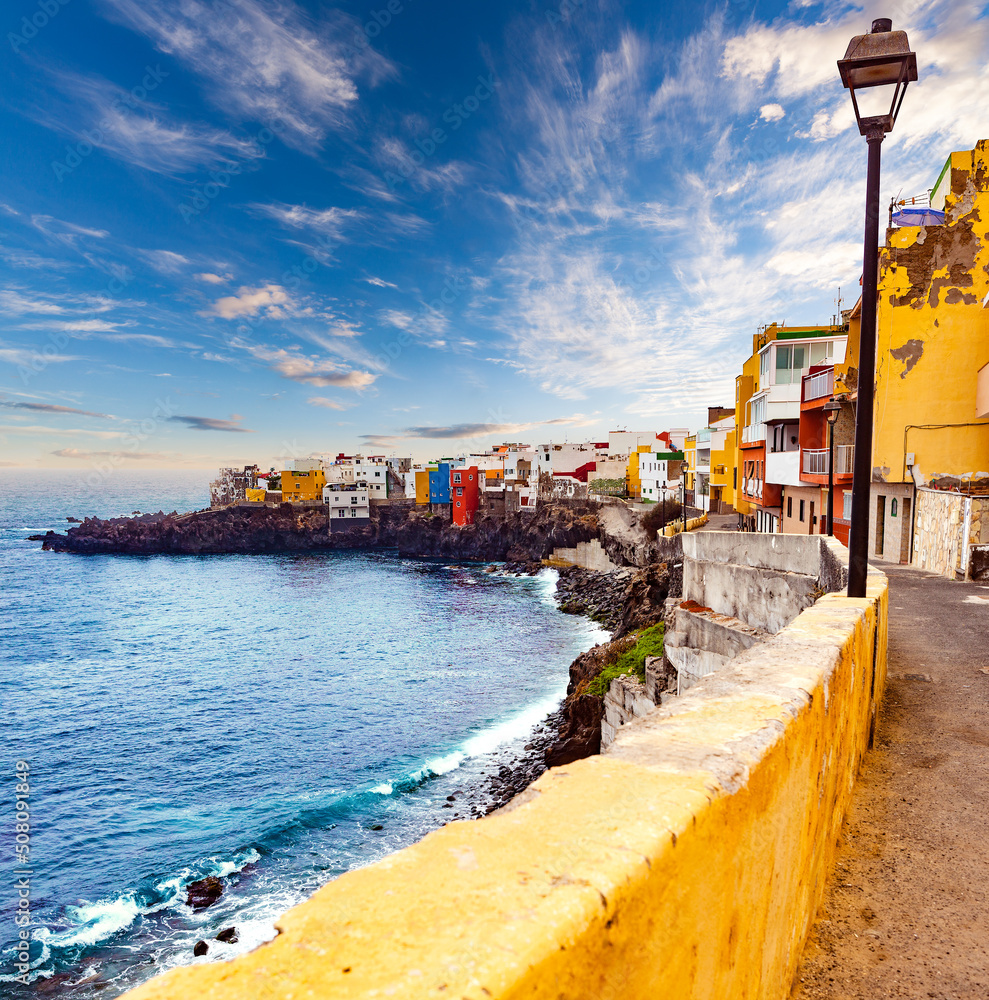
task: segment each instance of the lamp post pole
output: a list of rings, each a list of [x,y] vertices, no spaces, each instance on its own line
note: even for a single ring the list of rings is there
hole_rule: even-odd
[[[829,468],[828,491],[828,535],[833,537],[834,497],[834,425],[829,422]]]
[[[918,79],[916,54],[910,50],[906,32],[892,30],[892,21],[886,17],[873,20],[871,33],[854,36],[838,66],[843,85],[849,91],[860,133],[868,142],[868,157],[865,230],[864,234],[859,362],[849,554],[848,597],[863,598],[866,594],[871,496],[877,290],[881,145],[886,133],[893,129],[908,83]],[[857,96],[874,88],[881,104],[891,92],[889,110],[878,113],[863,114]]]
[[[862,598],[866,593],[871,496],[874,389],[876,342],[876,309],[878,270],[878,233],[879,229],[881,144],[886,133],[881,126],[867,132],[868,160],[865,230],[863,256],[862,298],[859,355],[858,392],[856,413],[851,520],[849,538],[849,553],[848,596]]]

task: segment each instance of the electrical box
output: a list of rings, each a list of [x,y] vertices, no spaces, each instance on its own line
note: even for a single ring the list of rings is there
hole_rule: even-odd
[[[911,467],[915,465],[915,453],[909,451],[906,455],[906,466]]]

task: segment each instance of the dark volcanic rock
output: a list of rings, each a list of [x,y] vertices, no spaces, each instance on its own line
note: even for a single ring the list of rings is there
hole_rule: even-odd
[[[233,944],[238,942],[238,936],[235,927],[229,927],[220,931],[216,936],[216,940],[224,943]]]
[[[186,903],[194,909],[202,909],[211,906],[223,895],[223,885],[220,879],[213,875],[189,884]]]
[[[659,623],[664,620],[665,602],[671,589],[671,576],[668,563],[654,563],[634,573],[627,586],[623,598],[623,605],[613,630],[613,638],[617,639],[639,630]]]
[[[193,952],[194,956],[199,957],[207,954],[209,949],[207,942],[200,940],[194,946]]]
[[[599,536],[600,531],[592,504],[561,501],[544,504],[537,511],[504,515],[481,513],[473,525],[455,528],[448,520],[413,504],[402,502],[372,505],[370,524],[344,531],[329,533],[326,509],[294,507],[287,502],[276,508],[259,505],[238,505],[180,515],[161,513],[128,518],[99,519],[88,518],[65,534],[50,532],[44,537],[44,549],[85,554],[177,554],[298,552],[324,549],[397,549],[401,555],[480,561],[502,561],[509,559],[532,564],[548,557],[556,547],[570,546]]]

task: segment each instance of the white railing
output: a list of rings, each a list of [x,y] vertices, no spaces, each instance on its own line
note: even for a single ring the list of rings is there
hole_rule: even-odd
[[[829,449],[803,449],[802,469],[804,473],[814,475],[827,475],[829,470]],[[835,450],[835,475],[851,474],[853,470],[854,454],[854,445],[836,445]]]
[[[749,496],[756,497],[761,499],[763,490],[763,481],[755,478],[743,478],[743,493]]]
[[[816,373],[804,379],[804,400],[807,401],[832,395],[834,384],[834,372],[833,369]]]
[[[766,440],[766,427],[764,423],[757,424],[749,425],[743,427],[742,438],[742,443],[749,443]]]

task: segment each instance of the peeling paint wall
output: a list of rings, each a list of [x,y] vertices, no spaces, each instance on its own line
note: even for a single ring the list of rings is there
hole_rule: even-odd
[[[989,291],[989,146],[984,139],[973,150],[950,154],[950,191],[945,200],[946,222],[944,226],[908,227],[892,230],[880,257],[873,468],[880,469],[883,482],[910,482],[904,455],[912,451],[922,472],[957,474],[989,468],[989,419],[983,427],[915,426],[920,425],[957,425],[976,421],[978,370],[989,362],[989,311],[980,304]]]

